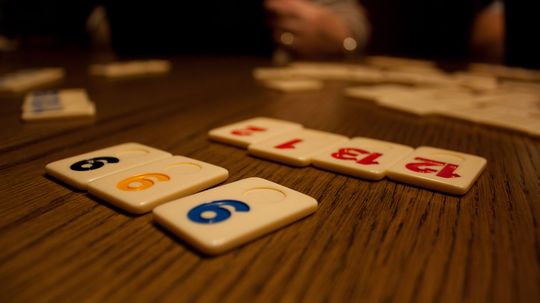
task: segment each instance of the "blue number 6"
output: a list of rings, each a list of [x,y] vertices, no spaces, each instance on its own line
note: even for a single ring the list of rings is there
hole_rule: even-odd
[[[187,215],[190,220],[197,223],[206,224],[213,224],[221,222],[227,220],[231,216],[231,212],[226,208],[222,207],[226,205],[231,206],[238,212],[247,212],[251,209],[248,205],[243,202],[235,200],[218,200],[212,202],[204,203],[193,208],[189,211]],[[206,212],[213,212],[215,215],[211,218],[206,218],[201,215]]]

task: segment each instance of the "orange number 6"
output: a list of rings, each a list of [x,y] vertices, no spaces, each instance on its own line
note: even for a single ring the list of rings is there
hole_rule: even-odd
[[[144,174],[130,177],[121,181],[117,184],[117,188],[121,190],[128,191],[136,191],[143,190],[150,187],[154,186],[154,181],[149,178],[154,178],[159,181],[166,181],[170,180],[170,177],[164,174],[156,173],[150,173],[148,174]]]

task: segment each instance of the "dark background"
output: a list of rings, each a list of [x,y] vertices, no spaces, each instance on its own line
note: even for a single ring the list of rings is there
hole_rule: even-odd
[[[187,53],[192,54],[254,54],[268,56],[272,51],[271,33],[267,23],[261,0],[199,1],[187,1],[175,2],[159,0],[149,1],[105,1],[85,0],[79,1],[57,0],[40,1],[34,0],[0,0],[0,33],[12,38],[22,38],[23,44],[32,47],[88,47],[88,38],[85,31],[85,22],[93,7],[99,4],[105,5],[111,27],[113,48],[119,55],[143,55]],[[436,59],[466,60],[469,56],[468,48],[469,32],[474,15],[490,1],[482,0],[431,1],[427,0],[402,1],[398,0],[365,0],[361,2],[367,9],[374,30],[367,52],[373,54],[383,54]],[[536,68],[540,68],[540,50],[537,33],[540,28],[540,4],[536,1],[514,0],[506,2],[506,60],[507,64]]]

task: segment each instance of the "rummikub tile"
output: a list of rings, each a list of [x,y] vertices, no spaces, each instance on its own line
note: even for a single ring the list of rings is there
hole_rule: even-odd
[[[135,60],[137,61],[116,62],[105,64],[96,64],[90,67],[90,73],[97,76],[101,76],[109,78],[117,78],[139,76],[154,74],[160,74],[169,72],[171,68],[171,63],[166,60]]]
[[[277,135],[302,128],[301,124],[281,120],[262,117],[257,117],[214,129],[209,132],[210,139],[245,148],[251,144],[262,141]]]
[[[44,109],[40,110],[36,109],[28,111],[24,111],[21,116],[22,119],[26,121],[38,121],[56,119],[61,119],[86,118],[95,116],[96,111],[94,103],[89,103],[85,106],[69,107],[64,107]]]
[[[459,89],[417,89],[417,90],[386,96],[381,97],[376,101],[379,105],[401,111],[403,111],[418,115],[426,115],[435,114],[450,108],[463,107],[461,106],[469,105],[473,102],[470,94]]]
[[[305,62],[303,63],[299,62],[292,65],[297,73],[302,76],[315,79],[326,80],[345,80],[349,78],[352,67],[349,65],[329,63],[309,63]]]
[[[489,114],[489,106],[485,104],[476,102],[472,102],[471,104],[454,106],[448,106],[444,108],[440,108],[437,113],[443,116],[474,122],[478,123]]]
[[[533,70],[517,67],[512,67],[500,65],[496,65],[479,63],[473,63],[469,65],[469,70],[476,73],[486,74],[489,76],[494,76],[519,80],[528,81],[540,81],[540,72],[537,70]]]
[[[407,96],[383,97],[378,99],[377,102],[379,105],[384,107],[421,116],[428,115],[435,113],[437,109],[439,109],[440,105],[432,100],[424,98],[417,97],[410,95],[412,96]]]
[[[67,89],[56,91],[55,90],[49,91],[35,92],[27,95],[22,107],[23,111],[22,115],[22,119],[26,121],[37,121],[55,119],[93,117],[95,114],[95,106],[89,99],[84,89]]]
[[[52,110],[60,108],[83,107],[87,106],[89,102],[89,98],[84,89],[65,89],[61,90],[52,90],[33,92],[26,95],[22,107],[22,111],[39,111]]]
[[[229,172],[224,168],[190,158],[179,156],[175,156],[130,169],[98,179],[89,183],[88,190],[91,194],[132,213],[141,214],[150,211],[157,206],[165,202],[203,190],[226,180]]]
[[[408,58],[395,57],[383,56],[370,56],[366,58],[366,62],[371,65],[387,68],[393,68],[397,66],[401,67],[406,66],[412,66],[429,68],[433,68],[436,66],[435,62],[431,61],[414,59]]]
[[[308,129],[302,129],[276,136],[267,140],[252,144],[248,148],[249,153],[256,156],[276,161],[295,166],[306,166],[310,164],[313,156],[324,149],[346,142],[348,138],[344,136],[331,133]]]
[[[318,204],[316,200],[306,195],[288,188],[261,178],[248,178],[208,190],[158,206],[153,210],[154,218],[157,222],[205,254],[214,255],[219,254],[257,238],[307,216],[316,211]]]
[[[351,64],[303,62],[292,63],[294,70],[298,76],[322,80],[330,80],[353,81],[368,83],[378,83],[383,80],[383,76],[380,71],[369,67]]]
[[[391,82],[420,85],[443,86],[455,86],[459,84],[456,80],[447,75],[443,73],[437,74],[436,73],[430,74],[410,72],[396,71],[385,71],[383,74],[386,80]]]
[[[41,68],[35,69],[23,70],[0,77],[0,91],[17,92],[25,90],[43,85],[57,81],[63,78],[65,74],[64,69],[60,68]]]
[[[352,176],[374,180],[379,180],[385,177],[388,168],[401,159],[405,157],[414,150],[412,147],[384,141],[360,137],[356,137],[347,142],[326,150],[313,157],[313,165],[317,167]]]
[[[418,148],[413,152],[403,159],[399,161],[387,171],[387,175],[390,179],[422,187],[452,194],[462,195],[467,192],[486,166],[486,159],[478,156],[447,150],[423,146]]]
[[[376,84],[384,82],[384,77],[383,73],[375,69],[364,67],[357,67],[350,71],[350,73],[347,79],[343,79],[346,81],[352,81],[369,84]]]
[[[498,82],[496,77],[490,76],[480,75],[469,73],[462,72],[453,74],[454,77],[458,82],[461,86],[473,89],[473,90],[482,91],[495,90],[498,86]]]
[[[126,143],[67,158],[50,163],[45,167],[46,173],[78,189],[86,189],[89,182],[105,176],[155,161],[171,157],[170,153],[137,143]]]
[[[269,80],[264,82],[264,86],[283,92],[298,92],[303,91],[318,90],[322,89],[323,85],[322,81],[311,79],[297,79],[285,80],[279,79],[281,80]]]
[[[439,68],[435,66],[431,66],[411,65],[397,65],[387,68],[387,69],[395,71],[405,72],[409,73],[422,74],[437,75],[441,75],[445,74],[445,72]]]
[[[521,92],[526,93],[532,93],[537,95],[540,94],[540,83],[536,82],[530,82],[516,81],[506,80],[499,84],[501,91]]]
[[[300,77],[295,69],[288,67],[282,68],[258,68],[254,69],[253,73],[253,77],[258,80],[265,81],[263,80],[292,79],[297,79]]]
[[[540,126],[540,109],[524,109],[504,107],[495,107],[480,118],[480,122],[492,126],[524,132],[532,135],[536,134]]]
[[[374,100],[378,100],[384,97],[389,97],[398,96],[403,94],[410,93],[415,89],[400,85],[395,85],[385,84],[387,85],[367,86],[350,87],[345,90],[345,94],[350,97],[366,99]]]

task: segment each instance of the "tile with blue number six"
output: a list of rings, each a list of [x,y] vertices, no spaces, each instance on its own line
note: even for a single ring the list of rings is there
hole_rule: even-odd
[[[307,216],[316,211],[318,204],[314,198],[267,180],[259,178],[248,178],[208,190],[164,204],[155,208],[153,212],[155,221],[169,230],[202,252],[209,255],[217,255],[282,227]]]

